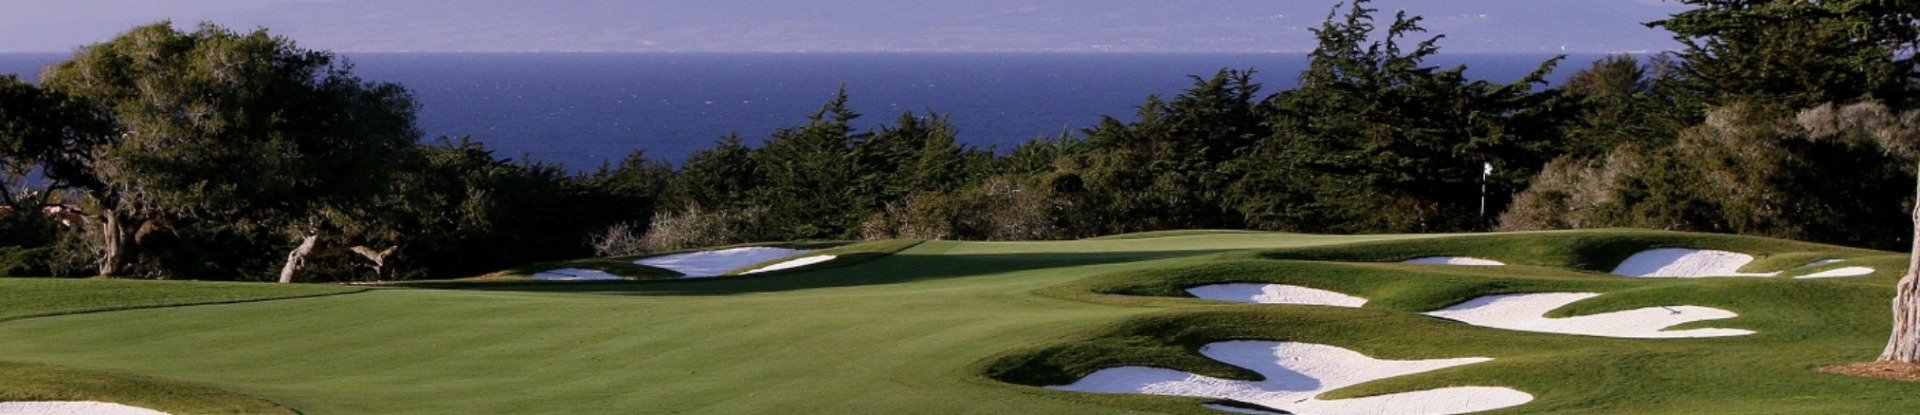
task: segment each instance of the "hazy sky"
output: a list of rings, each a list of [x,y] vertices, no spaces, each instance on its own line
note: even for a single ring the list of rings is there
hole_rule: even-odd
[[[1315,46],[1308,29],[1318,26],[1338,0],[486,0],[0,0],[0,52],[58,52],[105,40],[134,26],[170,19],[183,28],[204,20],[237,29],[265,27],[311,48],[346,52],[397,51],[1116,51],[1146,52],[1305,51]],[[1446,52],[1621,52],[1671,49],[1675,44],[1668,34],[1640,25],[1686,9],[1680,4],[1659,0],[1384,0],[1372,3],[1386,20],[1397,9],[1424,16],[1430,33],[1448,35],[1441,45]]]

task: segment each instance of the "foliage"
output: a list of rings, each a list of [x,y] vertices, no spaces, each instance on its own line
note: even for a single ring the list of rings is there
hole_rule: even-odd
[[[632,194],[643,194],[652,188],[630,191],[625,198],[617,188],[593,185],[612,182],[616,173],[581,176],[571,175],[558,165],[500,159],[482,144],[464,138],[457,140],[444,139],[437,145],[420,147],[422,163],[410,173],[408,198],[394,209],[409,225],[396,227],[401,242],[403,258],[433,276],[475,275],[519,264],[585,256],[591,253],[586,236],[637,213],[624,212]]]
[[[1649,24],[1672,32],[1686,48],[1678,53],[1677,80],[1685,97],[1710,105],[1728,105],[1737,101],[1772,102],[1791,108],[1805,108],[1831,102],[1848,102],[1871,99],[1887,102],[1899,109],[1906,106],[1917,91],[1913,79],[1920,74],[1915,52],[1920,43],[1920,2],[1905,0],[1782,1],[1770,0],[1681,0],[1695,8]]]
[[[651,221],[652,225],[642,238],[640,247],[649,252],[681,250],[701,247],[720,246],[775,239],[777,230],[769,224],[765,209],[756,207],[732,211],[709,211],[694,205],[679,211],[662,211],[655,214]]]
[[[1883,248],[1901,247],[1907,234],[1876,224],[1903,221],[1912,196],[1883,189],[1904,187],[1906,163],[1870,144],[1875,133],[1850,133],[1851,139],[1825,140],[1797,124],[1835,115],[1830,103],[1872,100],[1888,105],[1886,112],[1898,111],[1916,91],[1914,54],[1919,8],[1909,2],[1856,1],[1800,2],[1699,0],[1683,2],[1701,7],[1650,24],[1670,30],[1687,46],[1669,65],[1658,62],[1637,72],[1654,72],[1646,87],[1624,59],[1603,61],[1571,81],[1568,90],[1580,98],[1583,112],[1567,133],[1575,149],[1549,166],[1557,171],[1518,196],[1521,203],[1503,217],[1503,229],[1621,226],[1742,233]]]
[[[1877,226],[1911,202],[1882,190],[1902,180],[1905,163],[1862,140],[1877,133],[1826,134],[1800,127],[1815,103],[1873,100],[1898,114],[1913,91],[1914,7],[1899,1],[1788,2],[1693,0],[1700,8],[1651,25],[1672,30],[1689,48],[1673,56],[1614,56],[1594,62],[1557,90],[1536,90],[1558,58],[1511,84],[1468,79],[1464,69],[1427,66],[1443,37],[1421,38],[1423,19],[1403,12],[1386,21],[1364,0],[1337,7],[1315,32],[1320,42],[1297,88],[1264,96],[1251,71],[1222,70],[1171,97],[1149,96],[1129,120],[1109,116],[1095,127],[1026,142],[1002,152],[959,145],[959,129],[943,114],[906,112],[881,127],[859,131],[844,88],[801,123],[756,137],[731,134],[679,163],[655,160],[643,149],[590,172],[500,157],[470,138],[417,144],[411,95],[401,86],[359,80],[342,59],[260,31],[238,33],[207,24],[183,33],[164,23],[136,28],[107,42],[87,46],[48,73],[42,87],[0,78],[0,201],[21,211],[74,195],[86,216],[70,228],[0,220],[0,236],[21,247],[11,257],[42,274],[262,280],[274,272],[316,280],[397,279],[475,275],[519,264],[727,244],[806,239],[1063,239],[1142,231],[1214,228],[1346,233],[1471,231],[1490,228],[1529,229],[1623,226],[1744,233],[1880,247],[1897,246],[1900,237]],[[34,168],[45,172],[53,189],[19,192],[20,179]],[[72,269],[91,259],[93,271]]]
[[[1074,154],[1084,197],[1078,200],[1077,208],[1101,222],[1084,224],[1099,234],[1106,234],[1187,228],[1236,228],[1244,226],[1227,204],[1228,191],[1238,176],[1227,167],[1239,158],[1241,151],[1272,132],[1265,125],[1258,95],[1260,86],[1252,82],[1252,71],[1222,71],[1209,78],[1194,77],[1194,87],[1166,102],[1154,96],[1138,109],[1136,122],[1123,122],[1108,116],[1099,126],[1085,131],[1087,151]]]
[[[671,201],[662,205],[660,210],[677,209],[693,206],[699,206],[717,209],[737,209],[749,206],[753,202],[747,198],[760,188],[761,173],[758,162],[753,156],[754,150],[745,145],[738,134],[732,134],[708,148],[698,150],[689,156],[669,183],[666,198]]]
[[[306,50],[262,30],[242,34],[206,24],[187,34],[164,23],[137,28],[111,41],[81,48],[73,59],[51,68],[45,75],[44,88],[80,99],[113,119],[112,139],[68,143],[67,153],[89,153],[91,170],[74,178],[50,169],[50,176],[83,186],[101,220],[102,274],[120,275],[138,241],[130,233],[161,220],[183,227],[199,221],[217,222],[233,233],[279,233],[306,240],[352,230],[359,219],[355,208],[387,186],[387,156],[412,144],[419,134],[413,127],[415,103],[402,86],[361,81],[331,53]],[[298,272],[301,250],[288,258],[288,272]]]
[[[1271,98],[1273,135],[1257,143],[1236,165],[1244,175],[1231,200],[1254,228],[1320,232],[1433,232],[1483,229],[1485,220],[1478,212],[1486,185],[1486,211],[1497,213],[1507,204],[1507,195],[1523,186],[1556,150],[1554,143],[1543,138],[1554,136],[1557,95],[1530,91],[1559,60],[1546,61],[1532,74],[1510,85],[1466,80],[1464,66],[1446,70],[1420,65],[1424,59],[1438,53],[1438,36],[1404,49],[1405,37],[1422,31],[1419,18],[1400,13],[1385,29],[1384,40],[1368,41],[1377,28],[1366,1],[1355,1],[1343,19],[1330,19],[1314,33],[1321,39],[1298,89],[1282,92]],[[1483,166],[1495,169],[1483,182]]]
[[[1622,226],[1735,233],[1883,248],[1901,246],[1906,234],[1875,227],[1860,227],[1856,224],[1903,221],[1908,195],[1883,189],[1900,188],[1908,181],[1902,173],[1904,164],[1859,141],[1817,141],[1795,123],[1800,116],[1789,109],[1741,103],[1712,110],[1702,124],[1684,130],[1672,147],[1621,146],[1603,158],[1566,158],[1549,165],[1554,174],[1544,176],[1518,198],[1525,202],[1503,216],[1503,228],[1511,230]]]
[[[644,236],[644,232],[639,230],[637,225],[631,222],[622,222],[610,226],[590,237],[589,244],[594,249],[594,255],[598,257],[614,257],[639,255],[647,252]]]
[[[1685,115],[1658,86],[1671,79],[1671,62],[1662,55],[1644,64],[1632,55],[1614,55],[1593,62],[1589,68],[1573,74],[1561,88],[1575,110],[1565,130],[1564,154],[1579,157],[1599,156],[1623,144],[1636,143],[1646,146],[1662,146],[1670,144],[1678,131],[1695,117]]]
[[[1107,219],[1074,217],[1072,197],[1063,193],[1058,186],[1058,176],[1051,182],[1046,176],[1004,175],[992,178],[979,185],[955,194],[921,193],[889,205],[882,211],[868,218],[863,224],[863,238],[870,240],[891,239],[945,239],[1005,241],[1066,239],[1093,235],[1086,227],[1108,223]]]
[[[863,215],[858,208],[862,200],[872,196],[861,193],[860,173],[853,153],[855,145],[870,138],[872,133],[855,131],[850,124],[858,115],[847,108],[847,97],[843,90],[808,119],[806,124],[776,131],[763,147],[752,153],[756,163],[760,166],[764,185],[754,193],[754,206],[766,207],[768,220],[782,238],[791,240],[839,238],[852,232]]]

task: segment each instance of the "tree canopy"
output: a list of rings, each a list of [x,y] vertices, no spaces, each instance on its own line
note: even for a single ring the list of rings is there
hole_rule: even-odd
[[[408,148],[418,139],[412,95],[400,85],[362,81],[351,74],[351,67],[330,53],[301,49],[290,40],[259,30],[243,34],[208,25],[183,33],[165,22],[135,29],[108,42],[82,47],[72,59],[46,71],[42,88],[78,101],[82,111],[103,114],[110,128],[92,140],[68,140],[64,153],[80,155],[86,169],[48,170],[49,176],[83,188],[99,220],[94,225],[103,240],[101,275],[125,275],[142,235],[156,229],[202,221],[218,222],[239,232],[266,228],[291,236],[308,250],[321,234],[355,229],[368,199],[387,190],[391,156]],[[287,279],[303,258],[289,257]]]

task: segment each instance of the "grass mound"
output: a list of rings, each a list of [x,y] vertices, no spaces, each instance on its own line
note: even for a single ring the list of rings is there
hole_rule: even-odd
[[[1495,362],[1357,385],[1321,397],[1338,399],[1462,385],[1511,387],[1536,394],[1540,400],[1506,412],[1549,413],[1778,413],[1782,412],[1899,413],[1869,404],[1841,405],[1860,387],[1877,402],[1896,402],[1898,386],[1843,379],[1815,372],[1820,365],[1872,357],[1883,339],[1891,278],[1819,281],[1786,279],[1645,280],[1601,274],[1641,250],[1663,247],[1694,247],[1750,253],[1761,259],[1754,267],[1777,271],[1830,257],[1897,270],[1903,257],[1897,254],[1760,238],[1623,230],[1483,235],[1356,243],[1224,255],[1205,262],[1120,271],[1041,289],[1041,295],[1099,304],[1155,308],[1160,310],[1081,332],[1054,344],[1002,355],[980,367],[983,377],[1028,386],[1066,385],[1101,369],[1130,366],[1156,367],[1227,379],[1257,380],[1257,374],[1199,356],[1202,345],[1232,340],[1272,340],[1337,345],[1391,360],[1489,356]],[[1740,317],[1675,327],[1736,327],[1760,332],[1751,338],[1637,340],[1534,333],[1476,327],[1417,314],[1488,295],[1539,292],[1605,293],[1551,312],[1548,317],[1566,317],[1671,305],[1699,305],[1736,310]],[[1227,283],[1287,284],[1334,291],[1370,299],[1364,309],[1227,303],[1191,298],[1186,288]],[[1205,399],[1062,393],[1063,398],[1126,407],[1196,406]],[[1398,264],[1401,260],[1444,255],[1490,258],[1522,265],[1507,267],[1453,267]],[[1654,402],[1630,397],[1661,396]]]
[[[1423,257],[1452,256],[1483,258],[1512,264],[1562,268],[1606,273],[1634,254],[1655,248],[1690,248],[1732,251],[1752,255],[1757,259],[1742,271],[1777,271],[1823,259],[1841,259],[1882,256],[1887,253],[1838,246],[1731,235],[1615,229],[1611,230],[1507,233],[1308,247],[1267,251],[1260,254],[1262,258],[1346,262],[1399,262]]]
[[[245,303],[286,299],[318,297],[365,292],[368,288],[326,285],[306,285],[123,280],[25,279],[0,279],[0,321],[112,311],[201,305]],[[294,414],[298,413],[268,401],[198,385],[155,378],[47,365],[0,362],[0,401],[103,401],[154,409],[175,414]]]
[[[294,415],[299,413],[272,402],[198,385],[146,377],[95,371],[89,371],[43,365],[0,362],[0,401],[102,401],[157,410],[177,415],[222,414]]]

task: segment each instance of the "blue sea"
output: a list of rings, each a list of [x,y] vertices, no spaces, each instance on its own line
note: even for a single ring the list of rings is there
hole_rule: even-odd
[[[1150,94],[1171,97],[1193,85],[1192,76],[1209,76],[1222,69],[1252,69],[1267,93],[1290,88],[1307,62],[1306,54],[1068,54],[818,53],[768,54],[360,53],[347,55],[361,78],[407,85],[421,102],[420,126],[430,141],[442,136],[468,136],[487,143],[500,156],[563,164],[574,170],[590,170],[643,149],[650,158],[677,161],[733,132],[756,144],[779,128],[799,125],[844,86],[863,129],[889,125],[905,111],[945,113],[958,128],[960,141],[974,146],[1004,150],[1027,141],[1092,127],[1106,115],[1128,121]],[[1509,82],[1523,76],[1552,55],[1463,55],[1439,55],[1428,62],[1445,68],[1464,63],[1473,78]],[[66,59],[65,54],[0,54],[0,72],[34,80],[42,66]],[[1561,80],[1600,56],[1573,56],[1563,63],[1552,79]]]

